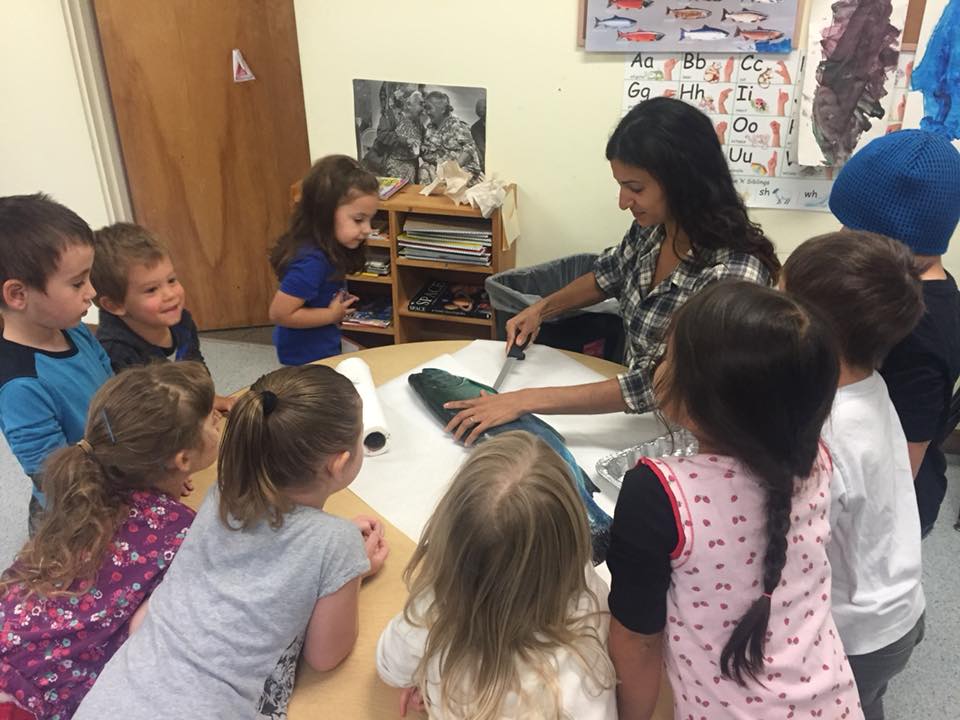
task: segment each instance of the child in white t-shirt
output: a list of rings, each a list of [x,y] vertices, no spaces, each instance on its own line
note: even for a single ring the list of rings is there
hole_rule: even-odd
[[[831,542],[827,549],[833,572],[832,611],[856,679],[866,720],[883,719],[883,697],[890,679],[905,667],[915,645],[922,639],[925,602],[921,581],[920,523],[906,438],[882,377],[876,370],[892,347],[909,334],[924,312],[919,269],[908,249],[887,237],[857,231],[845,231],[813,238],[802,245],[788,258],[783,275],[785,290],[819,310],[833,328],[841,356],[839,388],[823,434],[835,467],[831,491]]]
[[[429,705],[431,719],[500,720],[506,718],[576,718],[580,720],[615,720],[617,716],[613,668],[606,649],[609,620],[606,603],[607,588],[591,566],[592,546],[585,510],[564,462],[546,443],[528,432],[508,432],[485,442],[466,461],[429,521],[404,576],[411,592],[403,612],[393,619],[380,637],[377,655],[378,670],[385,683],[405,689],[401,696],[401,715],[411,706]]]

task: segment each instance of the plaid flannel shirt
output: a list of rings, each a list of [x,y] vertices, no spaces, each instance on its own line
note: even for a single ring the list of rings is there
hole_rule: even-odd
[[[595,260],[594,271],[598,286],[606,295],[618,297],[627,338],[627,363],[629,371],[618,376],[623,397],[630,411],[639,413],[653,410],[655,406],[652,383],[653,370],[665,351],[664,335],[674,312],[692,296],[709,284],[721,279],[739,279],[766,285],[771,285],[771,276],[767,268],[753,255],[729,249],[700,250],[696,258],[689,256],[683,259],[675,270],[655,287],[651,288],[661,244],[665,237],[663,225],[644,228],[634,222],[619,245],[607,249]]]

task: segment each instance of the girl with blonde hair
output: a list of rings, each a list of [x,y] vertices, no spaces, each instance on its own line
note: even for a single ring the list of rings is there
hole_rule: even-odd
[[[404,576],[410,592],[404,611],[393,619],[380,637],[377,656],[379,674],[388,684],[405,689],[401,697],[401,714],[412,704],[424,703],[431,718],[485,720],[504,718],[576,718],[580,720],[617,718],[613,669],[606,650],[608,623],[605,585],[591,567],[591,542],[585,511],[563,461],[546,443],[530,433],[509,431],[484,443],[463,465],[428,522]]]
[[[114,656],[79,709],[75,720],[115,717],[132,720],[162,717],[177,718],[285,718],[300,656],[317,671],[331,670],[350,653],[358,634],[358,597],[361,579],[378,571],[388,553],[380,522],[363,516],[352,522],[323,512],[327,497],[351,484],[362,466],[361,402],[352,382],[326,366],[310,365],[275,371],[259,379],[231,410],[220,449],[218,484],[208,495],[173,568],[151,601],[151,609],[141,630]]]
[[[147,610],[148,599],[168,569],[195,515],[178,499],[189,487],[189,476],[214,462],[219,434],[219,415],[213,411],[214,388],[207,370],[197,362],[157,363],[126,371],[108,380],[92,398],[83,439],[51,456],[44,468],[44,491],[48,503],[37,532],[0,579],[0,718],[68,720],[107,662],[141,622]]]

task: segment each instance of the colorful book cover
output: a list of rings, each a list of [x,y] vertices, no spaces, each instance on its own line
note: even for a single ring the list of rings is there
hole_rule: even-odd
[[[408,183],[406,179],[394,177],[378,177],[379,185],[378,195],[381,200],[386,200]]]
[[[346,326],[353,325],[370,326],[386,328],[392,325],[392,305],[379,300],[372,300],[360,304],[358,308],[343,318],[342,325]]]
[[[453,284],[440,280],[430,280],[409,303],[408,307],[411,311],[488,319],[492,316],[492,310],[487,293],[481,285]]]

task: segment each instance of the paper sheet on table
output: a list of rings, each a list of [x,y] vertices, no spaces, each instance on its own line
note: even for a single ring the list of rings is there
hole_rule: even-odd
[[[426,367],[435,367],[492,386],[504,359],[503,342],[476,341],[453,355],[442,355],[377,388],[388,426],[392,429],[391,452],[366,459],[363,468],[350,489],[412,539],[418,540],[423,527],[454,474],[470,452],[454,442],[435,418],[429,413],[408,383],[408,376]],[[567,445],[582,467],[603,491],[595,497],[601,508],[612,514],[617,490],[597,477],[595,466],[600,457],[663,434],[663,428],[653,416],[613,413],[601,415],[554,415],[543,417],[564,436]],[[528,387],[555,385],[571,385],[600,381],[603,377],[559,351],[545,346],[533,345],[526,350],[526,360],[517,363],[505,380],[502,392]]]

